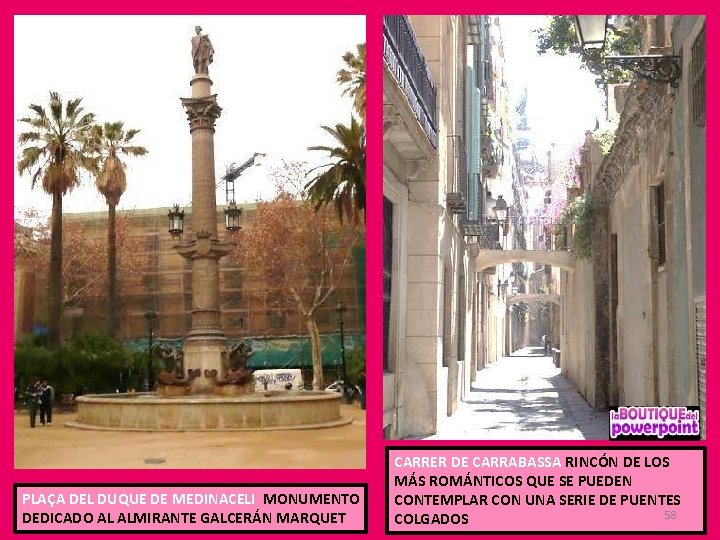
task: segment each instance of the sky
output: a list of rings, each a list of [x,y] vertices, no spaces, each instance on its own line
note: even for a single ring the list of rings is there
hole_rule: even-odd
[[[559,152],[581,144],[586,130],[594,130],[597,117],[602,126],[605,115],[604,108],[605,100],[604,93],[595,86],[595,76],[586,70],[582,69],[578,55],[559,56],[552,53],[536,55],[536,35],[532,30],[545,26],[547,16],[501,16],[500,21],[505,57],[505,75],[512,98],[509,104],[513,110],[524,85],[528,86],[527,112],[529,125],[532,130],[539,154],[543,156],[553,142]]]
[[[190,50],[195,25],[203,26],[202,34],[209,34],[215,53],[208,71],[222,112],[215,129],[215,169],[218,180],[232,162],[242,163],[255,152],[268,154],[260,166],[247,169],[236,182],[236,200],[252,202],[273,193],[267,173],[285,160],[301,160],[315,166],[327,163],[324,153],[307,151],[307,147],[317,145],[334,146],[334,140],[319,127],[349,122],[353,104],[336,82],[336,72],[344,66],[341,55],[365,40],[365,17],[354,16],[19,16],[15,17],[15,63],[14,94],[15,136],[26,129],[17,119],[30,115],[29,104],[47,105],[50,89],[61,93],[63,101],[80,96],[85,111],[95,113],[98,122],[124,121],[126,127],[142,130],[132,141],[148,149],[147,156],[127,158],[127,189],[120,202],[120,209],[163,207],[191,202],[191,139],[187,119],[179,98],[190,97],[190,80],[194,74]],[[94,186],[94,179],[85,178],[82,185],[63,199],[64,212],[101,211],[108,207]],[[30,207],[48,215],[52,199],[38,186],[30,191],[31,176],[20,177],[15,173],[15,211]],[[218,189],[218,204],[225,203],[225,187]]]
[[[584,141],[585,130],[594,130],[597,120],[603,126],[605,115],[605,94],[595,86],[595,76],[581,67],[579,56],[572,54],[560,56],[550,52],[539,56],[536,51],[536,35],[533,30],[545,26],[549,16],[500,16],[500,25],[504,49],[505,75],[510,95],[509,108],[513,113],[524,86],[528,89],[526,112],[536,155],[541,162],[545,163],[547,150],[552,150],[554,164],[569,159]],[[543,210],[546,187],[536,186],[528,188],[528,207],[531,212]]]

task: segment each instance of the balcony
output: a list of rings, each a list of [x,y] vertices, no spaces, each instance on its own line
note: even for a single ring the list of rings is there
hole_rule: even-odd
[[[418,45],[415,35],[409,22],[407,16],[383,16],[383,48],[385,61],[396,82],[407,98],[409,105],[432,146],[436,149],[438,143],[436,113],[436,89],[423,55]]]
[[[464,195],[459,192],[451,192],[446,194],[446,206],[449,212],[455,214],[461,214],[465,212],[467,208],[467,202]]]
[[[463,235],[476,237],[479,249],[497,249],[500,244],[500,227],[498,223],[489,223],[476,220],[461,220],[460,225]]]

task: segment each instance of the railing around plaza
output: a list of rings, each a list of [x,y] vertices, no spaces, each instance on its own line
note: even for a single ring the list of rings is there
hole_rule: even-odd
[[[436,89],[423,55],[419,47],[414,33],[406,16],[387,15],[383,17],[384,58],[399,86],[403,90],[414,113],[433,147],[437,149],[436,96]]]

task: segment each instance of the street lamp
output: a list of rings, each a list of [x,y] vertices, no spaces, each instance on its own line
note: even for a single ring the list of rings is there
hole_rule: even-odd
[[[156,311],[152,307],[144,314],[148,327],[148,354],[147,377],[146,391],[151,391],[153,384],[152,361],[153,334],[156,327],[157,317]]]
[[[493,211],[498,222],[505,222],[507,218],[508,212],[508,206],[506,201],[504,200],[502,195],[498,195],[498,199],[497,199],[495,207],[493,207]]]
[[[348,391],[347,389],[348,385],[346,368],[344,336],[344,313],[348,310],[340,300],[334,310],[338,313],[339,319],[341,346],[342,374],[342,392],[344,401],[347,402]]]
[[[588,15],[584,16],[575,16],[575,25],[578,41],[583,49],[597,48],[600,49],[604,47],[608,16],[604,15]]]
[[[226,221],[226,229],[232,233],[241,229],[239,220],[242,213],[242,209],[237,208],[235,198],[235,180],[246,170],[253,165],[258,166],[261,164],[261,160],[266,154],[256,152],[248,159],[240,165],[233,163],[227,168],[226,173],[220,180],[226,182],[226,203],[228,206],[225,211]]]
[[[232,232],[237,231],[241,229],[240,222],[240,218],[242,214],[242,209],[237,207],[235,201],[231,201],[225,210],[226,224],[226,229]]]
[[[629,70],[643,78],[661,83],[668,83],[675,87],[681,75],[680,58],[676,55],[644,55],[626,56],[607,56],[602,60],[607,64]],[[605,44],[609,15],[580,15],[574,17],[575,25],[579,44],[583,50],[593,49],[598,50],[602,49]]]
[[[508,233],[508,220],[509,210],[507,202],[504,199],[502,195],[498,195],[495,206],[493,207],[493,211],[498,224],[502,225],[503,231],[503,236],[506,236]]]
[[[174,237],[180,236],[183,232],[184,210],[180,210],[179,205],[175,204],[172,209],[168,211],[168,232]]]

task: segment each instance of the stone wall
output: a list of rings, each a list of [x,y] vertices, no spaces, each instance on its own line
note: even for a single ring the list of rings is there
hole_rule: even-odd
[[[590,260],[576,261],[576,270],[572,272],[562,271],[559,284],[560,295],[562,299],[561,318],[561,335],[560,342],[561,356],[560,365],[562,374],[573,382],[591,406],[596,406],[596,397],[594,379],[595,364],[594,359],[595,347],[595,310],[593,280],[593,266]]]

